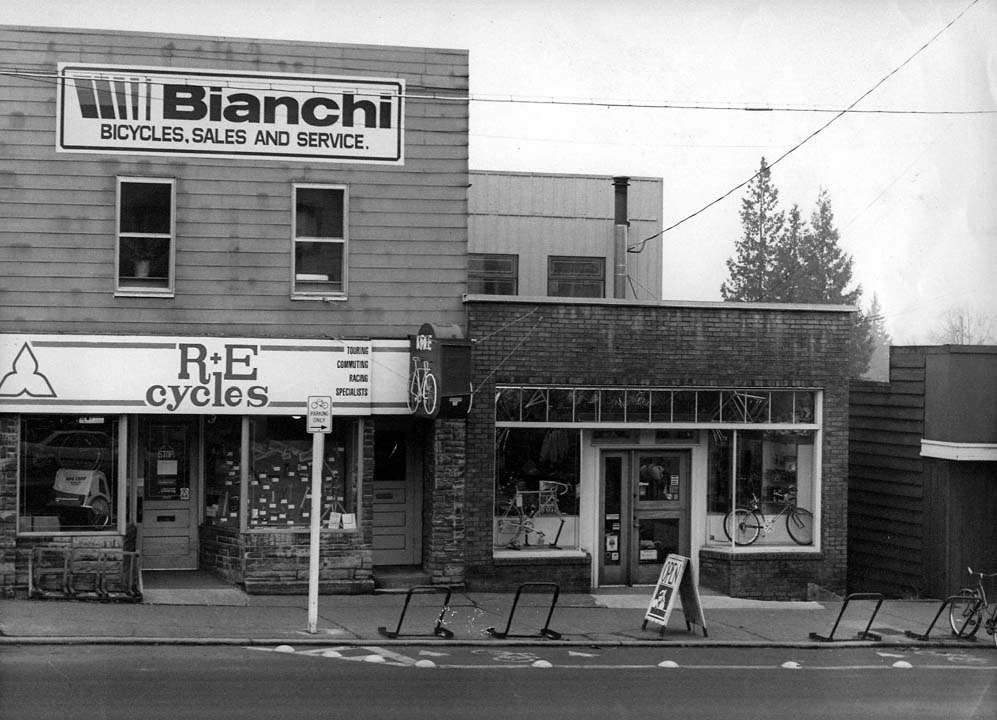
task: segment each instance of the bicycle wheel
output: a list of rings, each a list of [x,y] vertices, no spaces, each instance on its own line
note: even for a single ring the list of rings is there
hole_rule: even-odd
[[[738,508],[726,514],[723,527],[727,538],[734,541],[735,545],[749,545],[755,542],[759,535],[762,524],[761,519],[754,511],[744,508]]]
[[[796,507],[786,516],[786,527],[789,535],[798,545],[811,545],[813,542],[813,531],[814,525],[812,513],[805,509]]]
[[[436,411],[438,400],[438,394],[437,383],[435,377],[432,373],[427,373],[425,377],[422,398],[424,408],[427,415],[432,415]]]
[[[968,638],[974,637],[979,629],[982,617],[982,610],[979,606],[979,594],[977,590],[966,588],[957,593],[961,598],[952,601],[949,605],[949,620],[952,631],[957,637]]]

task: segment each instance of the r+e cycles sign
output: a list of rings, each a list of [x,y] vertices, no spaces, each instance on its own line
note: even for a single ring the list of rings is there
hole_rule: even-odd
[[[369,414],[371,402],[370,343],[366,341],[258,340],[235,338],[181,338],[0,335],[0,410],[15,412],[55,411],[109,413],[303,414],[305,398],[323,390],[334,393],[336,410],[344,414]]]

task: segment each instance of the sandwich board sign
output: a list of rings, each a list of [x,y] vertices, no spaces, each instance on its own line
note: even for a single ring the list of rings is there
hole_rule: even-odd
[[[646,628],[649,621],[659,625],[659,635],[663,635],[675,603],[676,597],[680,598],[687,629],[691,631],[693,624],[697,626],[704,637],[708,635],[701,603],[691,568],[689,558],[675,554],[669,554],[665,560],[642,624],[642,630]]]

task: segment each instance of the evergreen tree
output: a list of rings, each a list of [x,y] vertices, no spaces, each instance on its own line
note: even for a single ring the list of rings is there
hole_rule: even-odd
[[[778,191],[772,183],[770,170],[763,156],[758,171],[748,186],[747,197],[743,198],[740,214],[743,230],[742,238],[736,243],[736,259],[727,259],[729,278],[721,287],[721,295],[724,300],[752,302],[769,300],[773,281],[774,254],[784,223],[784,215],[778,208]]]
[[[804,251],[808,229],[801,215],[798,205],[794,204],[790,210],[782,233],[773,253],[774,266],[773,271],[774,276],[769,299],[773,301],[791,303],[804,302],[807,294],[807,285]]]
[[[853,258],[841,250],[829,193],[824,188],[820,192],[808,226],[802,219],[798,207],[794,205],[787,218],[778,208],[778,191],[772,182],[770,170],[763,156],[759,171],[750,182],[740,212],[743,234],[735,246],[735,256],[727,260],[729,278],[721,286],[721,297],[727,301],[843,304],[856,305],[850,342],[850,375],[857,378],[867,371],[874,347],[872,319],[864,314],[859,306],[862,290],[861,285],[852,287]]]
[[[889,381],[889,348],[892,343],[892,339],[886,330],[881,307],[876,294],[874,292],[867,316],[870,323],[870,335],[872,346],[872,352],[868,368],[863,376],[866,379],[881,381]]]

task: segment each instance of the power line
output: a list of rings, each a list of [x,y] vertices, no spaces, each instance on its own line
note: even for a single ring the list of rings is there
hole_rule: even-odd
[[[885,115],[968,116],[997,114],[997,109],[946,109],[886,108],[859,109],[785,104],[690,102],[585,98],[564,98],[531,96],[462,94],[456,95],[444,93],[399,93],[387,91],[380,94],[392,99],[421,100],[444,102],[477,102],[482,103],[632,109],[691,110],[742,112],[762,112],[836,114],[847,112],[854,114]],[[0,76],[17,77],[56,85],[66,78],[56,73],[32,71],[16,67],[0,68]],[[261,90],[260,84],[244,85],[214,78],[211,84],[231,90]],[[103,80],[108,78],[108,73],[100,73],[90,76],[76,72],[71,79],[78,80]],[[134,73],[128,73],[128,78],[150,79],[137,69]],[[275,91],[288,90],[272,82],[268,90]],[[149,81],[150,86],[161,86],[168,83]],[[184,75],[178,74],[178,80],[182,80]],[[363,81],[363,77],[350,79]]]
[[[836,114],[829,120],[801,141],[781,155],[775,160],[703,207],[651,236],[628,247],[628,252],[635,253],[641,252],[649,241],[661,236],[697,216],[750,183],[765,171],[770,169],[822,132],[833,123],[847,113],[851,112],[855,106],[881,86],[927,48],[966,13],[981,0],[973,0],[970,4],[960,12],[933,36],[898,66],[888,73],[847,107]]]

